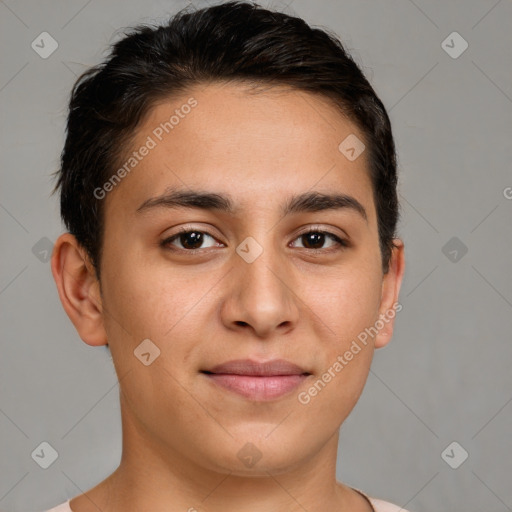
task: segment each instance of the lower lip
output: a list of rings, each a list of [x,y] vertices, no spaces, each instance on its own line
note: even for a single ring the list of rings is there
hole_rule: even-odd
[[[260,376],[254,376],[227,374],[205,374],[207,377],[221,387],[239,394],[249,399],[262,401],[275,399],[285,395],[297,388],[309,375]]]

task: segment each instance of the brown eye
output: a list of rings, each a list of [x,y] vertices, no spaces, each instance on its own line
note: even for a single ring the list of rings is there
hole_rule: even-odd
[[[338,246],[349,246],[346,242],[335,234],[328,232],[314,229],[298,236],[296,240],[300,240],[302,245],[296,246],[296,247],[314,250],[329,250]],[[323,245],[330,239],[331,241],[330,245],[326,247]]]
[[[325,242],[325,234],[317,232],[315,233],[308,233],[300,236],[304,247],[312,249],[317,249],[321,248]]]
[[[178,238],[182,246],[186,249],[199,249],[203,242],[203,233],[197,232],[192,231],[187,233],[180,234]]]
[[[198,250],[203,248],[214,247],[217,243],[213,236],[209,235],[208,233],[197,230],[183,230],[178,233],[164,240],[161,244],[164,247],[168,247],[175,248],[179,250],[185,250],[189,251]],[[209,240],[211,239],[210,245],[204,246],[203,244]]]

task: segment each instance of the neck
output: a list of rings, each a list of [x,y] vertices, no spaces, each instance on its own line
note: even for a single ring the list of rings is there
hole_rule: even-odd
[[[227,503],[230,509],[239,512],[294,512],[334,510],[341,512],[371,512],[371,507],[363,497],[350,488],[336,481],[336,459],[339,433],[337,429],[325,445],[319,447],[309,459],[285,468],[266,467],[262,458],[247,474],[236,473],[227,469],[221,470],[217,467],[207,467],[207,461],[195,461],[179,452],[175,447],[158,445],[139,425],[123,417],[123,450],[120,465],[107,479],[87,493],[72,500],[70,504],[73,512],[116,512],[136,510],[151,510],[155,512],[185,511],[194,512],[205,510],[209,512],[225,512]]]

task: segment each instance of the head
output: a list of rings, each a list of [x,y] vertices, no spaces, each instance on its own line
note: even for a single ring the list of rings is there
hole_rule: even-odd
[[[404,266],[402,242],[396,236],[398,217],[396,157],[390,122],[383,105],[361,71],[334,35],[308,26],[303,20],[245,3],[231,2],[193,12],[181,12],[161,27],[138,26],[114,45],[108,60],[83,74],[72,89],[65,144],[55,190],[60,192],[62,216],[68,231],[56,242],[51,264],[62,302],[83,341],[91,345],[109,345],[120,382],[124,426],[133,425],[133,438],[152,438],[151,444],[207,468],[244,474],[270,469],[283,471],[322,449],[351,411],[364,387],[374,350],[387,344],[391,336]],[[230,360],[249,359],[261,362],[278,358],[298,364],[306,377],[296,390],[278,398],[253,400],[217,386],[208,375],[215,366]],[[260,465],[248,468],[237,454],[250,441],[264,454]],[[293,419],[267,435],[283,418],[283,411],[293,412]]]

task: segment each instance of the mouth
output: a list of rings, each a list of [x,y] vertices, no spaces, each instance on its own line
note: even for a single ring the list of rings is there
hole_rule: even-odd
[[[200,370],[202,374],[212,383],[220,388],[237,394],[254,401],[265,401],[274,400],[289,394],[306,380],[312,374],[306,370],[291,362],[280,359],[260,363],[247,359],[230,361],[216,366],[208,370]]]

